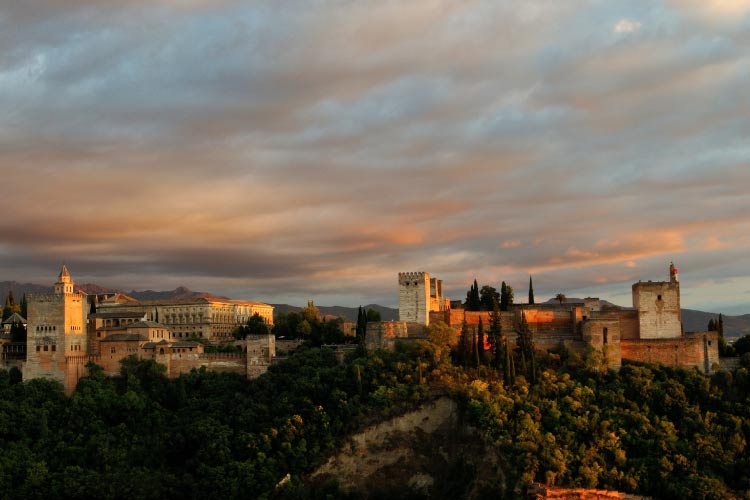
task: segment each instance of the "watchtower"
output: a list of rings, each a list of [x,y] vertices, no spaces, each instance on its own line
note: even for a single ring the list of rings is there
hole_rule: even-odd
[[[639,330],[639,339],[660,339],[677,338],[682,336],[682,328],[680,302],[680,292],[677,270],[672,262],[670,266],[670,280],[659,282],[639,282],[632,285],[633,306],[638,310]]]
[[[431,304],[431,281],[429,273],[425,272],[403,272],[399,274],[399,321],[418,323],[427,326],[429,323],[429,316]]]

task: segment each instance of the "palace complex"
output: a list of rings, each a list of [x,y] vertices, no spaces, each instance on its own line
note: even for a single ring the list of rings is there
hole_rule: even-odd
[[[154,360],[166,366],[169,377],[203,366],[210,370],[241,373],[251,378],[262,374],[275,356],[275,341],[273,335],[248,336],[246,340],[235,341],[232,332],[257,312],[271,329],[273,322],[273,306],[258,302],[211,298],[140,301],[121,294],[88,295],[76,289],[67,267],[63,265],[52,294],[28,294],[27,338],[25,347],[5,345],[1,367],[17,366],[22,371],[24,380],[40,377],[52,378],[61,382],[70,394],[79,379],[87,373],[88,362],[99,364],[110,376],[119,373],[121,359],[131,355]],[[205,352],[204,340],[213,344],[230,344],[238,347],[236,352]]]
[[[679,277],[677,268],[672,264],[669,269],[669,281],[639,282],[632,285],[633,308],[622,308],[603,305],[598,298],[587,298],[581,303],[513,304],[508,311],[500,311],[502,330],[513,343],[524,316],[538,348],[555,349],[563,347],[573,352],[583,352],[590,346],[604,353],[610,367],[619,369],[622,359],[661,363],[674,366],[693,367],[710,374],[719,361],[717,332],[684,332],[681,318]],[[399,322],[385,323],[373,329],[373,336],[367,343],[384,345],[398,338],[423,336],[422,330],[432,322],[442,321],[454,328],[458,335],[464,323],[471,329],[476,329],[480,319],[486,327],[490,323],[490,311],[470,311],[450,306],[450,300],[442,296],[442,281],[431,277],[425,272],[399,273]]]

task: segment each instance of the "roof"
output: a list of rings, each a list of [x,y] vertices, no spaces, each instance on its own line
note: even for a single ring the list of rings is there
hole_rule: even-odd
[[[179,341],[171,344],[172,347],[196,347],[201,345],[200,343],[191,341]]]
[[[143,318],[146,314],[143,312],[105,312],[99,313],[97,312],[90,316],[97,318],[107,319],[114,318]]]
[[[127,325],[126,324],[127,328],[162,328],[167,329],[166,325],[156,322],[147,320],[143,320]]]
[[[112,342],[135,341],[144,341],[148,339],[143,336],[138,334],[128,333],[116,333],[108,336],[100,342]]]
[[[59,276],[60,279],[65,278],[69,278],[71,277],[69,272],[65,263],[63,263],[62,266]]]
[[[13,314],[3,321],[2,322],[3,325],[8,324],[20,323],[25,324],[27,323],[27,320],[24,318],[18,313],[13,313]]]

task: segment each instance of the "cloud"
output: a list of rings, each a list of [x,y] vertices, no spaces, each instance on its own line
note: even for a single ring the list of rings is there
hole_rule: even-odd
[[[661,276],[665,263],[674,257],[685,277],[747,276],[747,208],[750,63],[739,3],[631,2],[622,5],[542,1],[504,4],[497,2],[318,2],[314,7],[300,2],[109,2],[29,0],[0,7],[0,167],[4,202],[14,213],[0,221],[1,274],[9,279],[49,281],[63,259],[85,280],[132,287],[184,284],[221,294],[276,301],[315,299],[352,304],[378,301],[394,304],[395,273],[420,268],[446,279],[446,287],[459,298],[472,280],[525,286],[530,272],[540,293],[579,289],[629,290],[628,280]]]
[[[629,19],[620,19],[615,25],[613,29],[614,32],[619,34],[626,33],[632,33],[637,31],[641,29],[642,24],[641,22]]]

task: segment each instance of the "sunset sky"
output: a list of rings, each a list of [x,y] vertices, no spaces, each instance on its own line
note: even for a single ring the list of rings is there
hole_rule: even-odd
[[[65,260],[75,280],[124,289],[170,289],[177,286],[266,302],[397,305],[397,272],[423,270],[443,279],[452,299],[464,298],[472,279],[498,287],[503,279],[515,288],[517,301],[525,302],[529,275],[533,275],[537,301],[562,292],[571,297],[597,296],[630,306],[630,286],[635,280],[666,280],[670,259],[680,268],[683,306],[731,314],[750,313],[750,0],[621,1],[416,1],[22,0],[0,5],[0,180],[4,215],[0,220],[0,279],[51,284]]]

